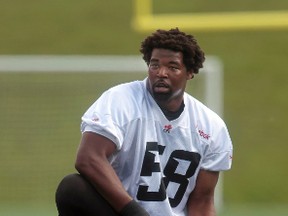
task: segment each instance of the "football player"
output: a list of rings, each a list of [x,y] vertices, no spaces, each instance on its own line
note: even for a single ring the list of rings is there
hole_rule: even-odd
[[[193,36],[176,29],[158,30],[148,37],[142,42],[140,50],[148,67],[148,75],[144,80],[121,84],[106,91],[92,104],[82,117],[81,131],[82,137],[79,147],[76,160],[76,168],[79,174],[72,174],[65,177],[59,185],[56,194],[57,207],[60,216],[105,216],[109,215],[138,216],[215,216],[214,197],[214,192],[220,172],[231,168],[232,144],[226,125],[220,117],[192,96],[185,92],[186,85],[199,71],[205,59],[204,54]]]

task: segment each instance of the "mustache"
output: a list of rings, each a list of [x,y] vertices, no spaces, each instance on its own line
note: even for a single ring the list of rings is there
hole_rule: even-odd
[[[170,88],[170,86],[163,80],[159,80],[157,81],[151,86],[156,87],[163,87]]]

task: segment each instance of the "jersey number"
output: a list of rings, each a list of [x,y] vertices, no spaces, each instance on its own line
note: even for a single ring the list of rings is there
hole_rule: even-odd
[[[138,200],[147,201],[162,201],[166,199],[166,189],[170,182],[176,183],[179,185],[174,197],[169,197],[169,200],[171,207],[176,207],[181,201],[184,195],[187,188],[189,182],[189,178],[194,175],[199,163],[201,157],[199,153],[180,150],[174,150],[171,154],[163,171],[164,177],[163,177],[158,191],[149,191],[149,186],[144,185],[140,185],[138,189],[137,196]],[[152,152],[158,152],[160,156],[163,154],[165,147],[160,145],[156,142],[148,142],[147,145],[141,171],[141,176],[152,176],[153,172],[161,172],[161,170],[159,162],[155,162],[155,157],[156,155]],[[189,163],[185,173],[185,175],[182,169],[182,174],[176,172],[179,165],[179,160],[183,160]]]

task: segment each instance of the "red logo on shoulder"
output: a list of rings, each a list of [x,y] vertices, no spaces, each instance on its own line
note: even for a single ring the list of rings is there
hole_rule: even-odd
[[[209,140],[210,136],[210,135],[205,133],[204,131],[199,129],[198,131],[200,136],[207,140]]]

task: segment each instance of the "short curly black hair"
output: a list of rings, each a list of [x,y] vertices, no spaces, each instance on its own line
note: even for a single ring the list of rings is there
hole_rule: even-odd
[[[177,28],[174,29],[164,30],[159,29],[151,35],[147,37],[141,44],[140,52],[143,54],[143,58],[146,63],[149,64],[151,58],[152,52],[154,48],[160,48],[172,50],[178,52],[183,52],[183,61],[188,71],[192,70],[196,75],[199,71],[199,69],[203,67],[203,62],[205,61],[205,57],[204,53],[201,49],[196,40],[193,36],[185,33],[181,31]]]

